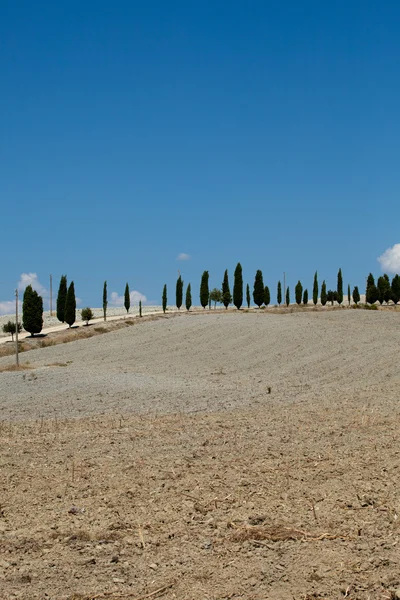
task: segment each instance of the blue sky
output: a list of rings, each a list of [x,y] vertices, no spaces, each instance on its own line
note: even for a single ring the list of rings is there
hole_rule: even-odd
[[[195,304],[202,270],[210,271],[210,287],[220,286],[226,267],[232,277],[236,262],[242,262],[245,282],[253,283],[256,270],[261,268],[275,302],[276,283],[285,270],[290,288],[300,279],[310,290],[315,269],[334,288],[339,266],[343,269],[344,283],[363,287],[368,272],[400,271],[399,231],[399,197],[400,9],[399,2],[337,2],[201,1],[33,2],[3,0],[0,4],[0,187],[2,226],[2,265],[0,275],[0,310],[5,311],[22,274],[41,285],[45,296],[50,272],[56,289],[61,275],[66,273],[83,305],[101,306],[103,280],[107,279],[109,291],[122,296],[126,282],[150,302],[160,303],[163,284],[167,283],[172,303],[178,268],[192,287]],[[377,259],[389,248],[388,260],[381,266]],[[191,258],[177,260],[182,252]]]

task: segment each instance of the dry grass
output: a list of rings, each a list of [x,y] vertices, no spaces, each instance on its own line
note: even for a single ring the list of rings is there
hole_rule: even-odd
[[[25,363],[17,366],[16,364],[10,365],[0,366],[0,372],[8,372],[21,371],[28,370],[33,368],[29,363]]]

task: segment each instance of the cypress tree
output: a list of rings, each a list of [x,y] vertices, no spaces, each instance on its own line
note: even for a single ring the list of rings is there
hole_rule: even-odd
[[[162,297],[162,304],[163,312],[165,315],[165,313],[167,309],[167,285],[165,284],[163,288]]]
[[[303,288],[301,283],[300,280],[299,280],[295,287],[295,299],[297,304],[300,305],[302,300],[302,298]]]
[[[105,281],[103,287],[103,311],[104,321],[106,321],[107,309],[108,302],[107,297],[107,281]]]
[[[62,274],[60,281],[57,299],[56,309],[57,319],[64,324],[65,320],[65,306],[67,291],[67,276]]]
[[[279,306],[282,302],[282,294],[281,281],[278,281],[277,288],[277,302]]]
[[[232,297],[230,292],[228,276],[228,270],[225,270],[222,286],[222,301],[225,307],[226,310],[232,301]]]
[[[204,310],[207,305],[208,305],[209,301],[209,283],[208,285],[209,277],[209,273],[208,271],[204,271],[202,275],[200,287],[200,303]]]
[[[384,301],[388,304],[391,299],[391,286],[389,278],[387,274],[385,274],[383,275],[385,282],[385,284],[383,294]]]
[[[246,287],[246,297],[247,307],[250,308],[251,299],[250,295],[250,291],[249,284],[247,284]]]
[[[31,285],[28,285],[25,290],[23,298],[22,313],[23,311],[23,328],[30,333],[32,337],[37,333],[41,332],[43,325],[43,298],[33,289]]]
[[[286,292],[286,306],[288,307],[290,304],[290,294],[289,287],[287,287]]]
[[[74,286],[73,280],[68,288],[66,300],[65,311],[65,322],[71,327],[74,322],[75,322],[76,318],[76,302]]]
[[[264,287],[262,271],[261,270],[257,270],[254,283],[253,296],[254,303],[260,308],[264,301]]]
[[[379,293],[378,289],[375,285],[375,281],[373,276],[371,272],[367,278],[366,295],[366,302],[370,304],[374,304],[379,298]]]
[[[266,307],[269,305],[270,301],[270,291],[268,286],[265,286],[264,291],[264,303]]]
[[[233,303],[238,310],[240,309],[243,303],[243,287],[242,268],[240,263],[237,264],[234,274],[233,298]]]
[[[142,302],[140,299],[139,304],[139,317],[142,317]]]
[[[350,285],[350,284],[348,284],[348,304],[350,307],[351,301]]]
[[[321,287],[321,302],[322,306],[325,306],[327,302],[327,297],[326,284],[325,280],[324,280]]]
[[[176,305],[178,309],[179,310],[180,310],[183,300],[183,282],[180,274],[179,276],[176,283]]]
[[[191,286],[190,282],[187,287],[186,293],[185,304],[187,311],[190,311],[190,309],[192,305]]]
[[[124,305],[127,312],[128,313],[129,313],[130,305],[130,292],[128,283],[126,283],[126,285],[124,295]]]
[[[337,277],[337,295],[336,300],[340,306],[343,301],[343,282],[342,273],[341,269],[339,269]]]
[[[400,298],[400,278],[397,274],[393,277],[391,287],[391,296],[394,303],[396,304],[399,302]]]
[[[314,305],[317,305],[318,301],[318,280],[317,271],[316,271],[314,276],[313,291],[313,301]]]
[[[308,304],[308,291],[306,288],[303,293],[303,304],[306,305]]]
[[[353,290],[353,301],[357,306],[360,301],[360,296],[359,291],[357,286],[355,286]]]

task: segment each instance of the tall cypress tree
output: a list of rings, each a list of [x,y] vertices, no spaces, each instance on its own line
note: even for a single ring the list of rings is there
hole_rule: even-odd
[[[74,286],[74,282],[72,281],[68,288],[65,307],[65,321],[71,328],[76,319],[76,302]]]
[[[266,307],[270,304],[270,291],[268,286],[265,286],[264,291],[264,303]]]
[[[234,274],[233,298],[233,303],[239,311],[243,303],[243,287],[242,268],[240,263],[237,264]]]
[[[264,287],[262,271],[261,270],[257,270],[254,283],[253,296],[254,303],[260,308],[264,301]]]
[[[126,285],[124,295],[124,305],[127,312],[128,313],[129,313],[130,305],[130,292],[128,283],[126,283]]]
[[[299,280],[295,287],[295,299],[297,304],[300,305],[302,300],[302,298],[303,288],[301,283],[300,280]]]
[[[179,276],[176,283],[176,305],[179,311],[181,307],[183,300],[183,281],[181,277],[181,275],[179,275]]]
[[[324,280],[321,287],[321,302],[322,306],[325,306],[327,302],[328,298],[327,297],[326,283],[325,280]]]
[[[282,302],[282,294],[281,281],[278,281],[277,288],[277,302],[279,306]]]
[[[60,281],[57,299],[56,310],[58,320],[63,323],[65,322],[65,306],[67,291],[67,276],[62,274]]]
[[[318,301],[318,280],[317,271],[316,271],[314,276],[313,291],[313,301],[314,305],[317,305]]]
[[[370,304],[374,304],[379,298],[379,293],[378,289],[375,285],[375,281],[373,276],[371,272],[368,276],[367,280],[366,293],[366,302]]]
[[[226,309],[227,309],[229,305],[232,301],[232,297],[230,291],[228,275],[228,270],[225,270],[222,286],[222,301]]]
[[[251,299],[250,294],[250,290],[249,285],[247,282],[246,289],[246,297],[247,307],[250,308]]]
[[[348,303],[349,307],[351,303],[351,295],[350,288],[350,284],[348,284]]]
[[[356,305],[360,302],[360,297],[359,290],[357,286],[355,286],[353,290],[353,300]]]
[[[165,313],[167,309],[167,285],[165,284],[163,288],[162,299],[162,304],[163,312],[165,315]]]
[[[107,309],[108,302],[107,295],[107,281],[105,281],[103,287],[103,311],[104,321],[106,321]]]
[[[394,303],[396,304],[399,302],[400,298],[400,278],[398,274],[397,274],[393,277],[391,285],[391,297]]]
[[[31,285],[28,285],[25,290],[23,298],[22,313],[23,311],[23,328],[30,333],[32,337],[37,333],[41,332],[43,324],[43,298],[33,289]]]
[[[191,286],[190,282],[187,287],[185,300],[185,304],[187,311],[190,311],[190,309],[192,305]]]
[[[287,287],[286,292],[286,297],[285,299],[287,308],[290,304],[290,294],[289,287]]]
[[[384,274],[383,276],[385,281],[385,285],[383,295],[384,301],[388,304],[391,299],[391,286],[389,278],[387,274]]]
[[[341,269],[339,269],[337,277],[337,295],[336,299],[339,305],[341,305],[343,301],[343,282],[342,273]]]
[[[308,291],[306,288],[303,293],[303,305],[307,305],[308,303]]]
[[[204,271],[202,275],[200,287],[200,302],[201,306],[205,309],[209,302],[209,273],[208,271]]]

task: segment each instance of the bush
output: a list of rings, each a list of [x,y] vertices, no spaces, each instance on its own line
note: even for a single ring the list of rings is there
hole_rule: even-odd
[[[12,321],[8,321],[7,323],[3,325],[2,329],[4,333],[7,333],[11,335],[13,342],[13,337],[16,332],[16,323]],[[18,333],[21,332],[22,328],[22,324],[18,321]]]
[[[81,317],[83,321],[87,321],[86,322],[87,327],[89,325],[89,321],[93,319],[94,318],[94,314],[90,307],[86,307],[81,310]]]

